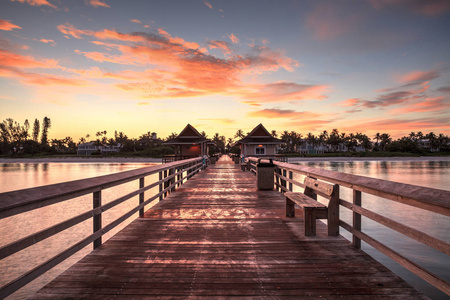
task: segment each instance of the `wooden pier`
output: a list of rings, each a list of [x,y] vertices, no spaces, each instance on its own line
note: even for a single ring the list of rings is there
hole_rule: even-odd
[[[148,298],[226,298],[233,297],[264,298],[387,299],[427,299],[423,295],[382,265],[340,236],[328,237],[326,225],[317,225],[317,237],[305,237],[303,233],[303,221],[298,213],[296,218],[285,218],[285,197],[277,191],[260,191],[256,189],[255,176],[250,172],[244,172],[227,157],[223,156],[216,164],[197,174],[158,204],[55,279],[36,294],[35,299],[54,298],[125,299]]]

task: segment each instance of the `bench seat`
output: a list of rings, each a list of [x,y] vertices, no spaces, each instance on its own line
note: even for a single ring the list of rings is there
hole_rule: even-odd
[[[287,192],[284,194],[286,197],[286,217],[295,217],[295,204],[299,205],[304,211],[305,236],[312,236],[316,235],[316,219],[328,219],[328,210],[327,206],[302,193]]]

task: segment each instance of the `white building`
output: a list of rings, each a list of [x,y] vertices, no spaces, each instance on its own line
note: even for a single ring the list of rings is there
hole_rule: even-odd
[[[95,145],[95,142],[90,142],[86,143],[79,143],[77,151],[77,155],[83,155],[87,156],[91,155],[96,152],[100,151],[102,154],[106,154],[115,152],[119,152],[122,147],[122,145],[121,144],[108,146],[110,145],[103,145],[99,146]]]

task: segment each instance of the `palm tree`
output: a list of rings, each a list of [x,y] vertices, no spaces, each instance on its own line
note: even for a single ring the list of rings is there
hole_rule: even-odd
[[[235,138],[241,139],[245,137],[245,135],[242,129],[238,129],[234,137]]]
[[[336,152],[341,141],[340,135],[338,129],[333,129],[330,135],[329,136],[327,143],[330,144],[333,150],[333,152]]]
[[[277,132],[275,131],[277,130],[272,130],[271,133],[271,135],[275,138],[279,137],[278,136]]]
[[[376,138],[376,144],[378,147],[379,143],[379,140],[381,140],[381,135],[378,131],[374,137],[375,140]]]
[[[385,147],[392,142],[392,138],[391,138],[390,134],[386,133],[384,133],[380,135],[381,140],[380,145],[383,151],[387,148]]]
[[[306,137],[308,144],[312,146],[313,148],[315,147],[317,143],[317,139],[315,135],[310,132],[309,132]]]

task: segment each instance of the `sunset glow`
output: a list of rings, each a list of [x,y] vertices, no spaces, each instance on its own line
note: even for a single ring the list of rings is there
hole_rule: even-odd
[[[229,138],[239,129],[248,132],[261,122],[269,130],[317,133],[335,128],[342,132],[363,132],[372,138],[376,132],[388,132],[395,138],[417,131],[450,134],[450,39],[447,32],[450,27],[450,6],[448,0],[408,1],[367,0],[363,1],[206,1],[32,0],[3,0],[0,5],[0,120],[11,118],[19,122],[49,117],[52,122],[49,138],[72,137],[76,139],[105,129],[111,137],[116,129],[134,138],[151,130],[163,138],[174,132],[180,132],[188,122],[199,131],[204,131],[211,137],[217,132]]]

